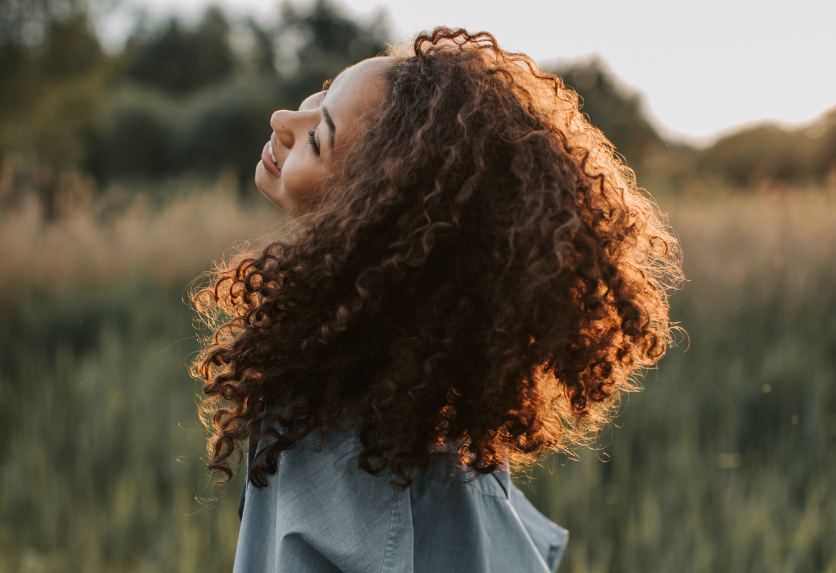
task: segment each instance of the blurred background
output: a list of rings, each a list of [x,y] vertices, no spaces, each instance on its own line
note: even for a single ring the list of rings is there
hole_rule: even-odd
[[[274,109],[295,107],[348,65],[384,51],[388,43],[437,23],[489,29],[508,47],[529,52],[581,94],[589,120],[603,130],[657,201],[681,239],[687,284],[672,297],[671,317],[688,333],[643,380],[645,389],[624,399],[617,420],[592,449],[549,459],[515,479],[542,512],[572,532],[561,572],[836,572],[836,158],[836,46],[825,13],[764,7],[757,12],[698,10],[672,17],[663,4],[642,3],[622,14],[556,2],[541,19],[533,2],[517,2],[519,23],[499,3],[393,4],[325,1],[276,4],[93,0],[0,0],[0,543],[0,572],[230,571],[238,532],[237,506],[241,479],[216,489],[205,471],[205,432],[196,416],[201,387],[187,373],[203,332],[187,302],[190,285],[222,257],[269,238],[284,222],[283,214],[260,196],[251,181]],[[650,75],[633,65],[644,53],[655,67]],[[706,40],[684,51],[676,36]],[[658,11],[664,16],[647,24],[642,18]]]

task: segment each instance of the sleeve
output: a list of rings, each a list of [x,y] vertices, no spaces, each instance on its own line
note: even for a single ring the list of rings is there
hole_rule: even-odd
[[[538,511],[516,486],[511,482],[509,499],[510,503],[519,517],[521,522],[535,545],[545,560],[550,571],[556,571],[562,558],[568,539],[568,531],[552,522]]]
[[[269,478],[267,487],[258,489],[248,483],[242,498],[241,525],[233,572],[296,573],[386,573],[393,571],[413,573],[412,523],[408,491],[392,488],[389,475],[373,476],[357,468],[356,454],[360,443],[354,435],[333,433],[320,448],[319,436],[317,432],[282,454],[277,473]]]
[[[421,476],[417,476],[410,490],[414,535],[415,573],[435,573],[451,571],[458,573],[547,573],[556,570],[565,541],[566,532],[541,515],[514,487],[506,470],[462,481],[459,477],[451,478],[452,466],[440,463]]]

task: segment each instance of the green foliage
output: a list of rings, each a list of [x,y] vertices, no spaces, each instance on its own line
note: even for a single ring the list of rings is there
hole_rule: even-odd
[[[46,37],[36,50],[17,42],[10,42],[0,46],[0,79],[3,85],[0,100],[0,155],[18,153],[31,158],[38,163],[61,169],[78,166],[85,159],[87,138],[97,127],[105,99],[105,84],[109,71],[109,65],[84,13],[66,19],[53,21],[46,29]]]
[[[89,0],[0,0],[0,46],[15,44],[19,46],[32,46],[40,44],[48,34],[50,28],[66,20],[86,14],[89,7]]]
[[[658,153],[665,143],[648,121],[645,116],[640,97],[620,86],[606,69],[602,61],[596,58],[586,62],[549,70],[562,77],[567,85],[575,90],[581,97],[582,112],[586,114],[590,122],[602,131],[613,144],[618,152],[624,156],[628,165],[637,170],[641,170],[653,154]]]
[[[293,53],[285,56],[289,61],[281,63],[294,72],[287,85],[288,94],[291,100],[300,101],[306,96],[321,90],[324,80],[332,79],[344,69],[359,61],[381,54],[387,49],[388,33],[382,18],[365,27],[345,17],[333,3],[327,0],[317,0],[312,9],[306,12],[300,12],[289,2],[284,3],[277,37],[279,49],[283,49],[283,44],[289,43]]]
[[[383,14],[369,24],[352,21],[330,0],[319,0],[304,10],[284,2],[277,23],[229,19],[217,8],[209,8],[196,26],[188,26],[175,19],[155,24],[142,23],[134,32],[120,54],[105,55],[89,25],[89,3],[81,0],[0,0],[0,158],[18,155],[30,166],[40,195],[48,198],[56,192],[37,173],[42,166],[54,171],[81,169],[93,173],[100,185],[119,180],[152,179],[193,172],[211,176],[230,169],[237,175],[241,191],[251,184],[252,169],[269,134],[268,116],[277,108],[293,108],[354,62],[385,52],[389,38]],[[744,188],[771,181],[820,184],[836,175],[836,111],[808,128],[788,131],[768,124],[730,135],[704,151],[663,140],[645,116],[640,96],[620,85],[599,59],[551,69],[580,94],[584,114],[604,133],[639,176],[641,184],[662,180],[677,186],[705,178]],[[231,39],[232,30],[242,38],[234,47]]]
[[[87,167],[102,184],[115,180],[150,179],[191,172],[206,177],[214,177],[222,170],[231,168],[241,181],[250,181],[262,147],[270,135],[269,118],[274,110],[283,106],[286,101],[276,77],[254,75],[232,78],[218,85],[178,98],[159,91],[133,85],[126,85],[113,91],[103,127],[91,137],[90,154]]]
[[[280,23],[268,26],[251,20],[240,22],[239,32],[250,34],[247,53],[234,50],[230,42],[231,24],[218,8],[209,8],[198,25],[189,29],[173,18],[156,31],[147,26],[136,29],[120,55],[105,55],[90,27],[85,3],[69,0],[65,3],[41,3],[34,0],[0,0],[0,12],[18,23],[0,30],[0,74],[0,158],[16,155],[31,167],[33,186],[48,205],[55,192],[38,173],[45,167],[52,171],[82,169],[92,173],[100,185],[119,180],[149,179],[191,173],[212,177],[224,170],[235,172],[242,190],[251,184],[253,170],[270,132],[269,117],[278,108],[296,108],[303,98],[321,89],[324,82],[355,62],[385,51],[387,34],[381,20],[363,26],[344,16],[335,5],[321,0],[304,12],[285,4]],[[22,35],[23,28],[39,31],[26,43]]]
[[[163,30],[156,33],[138,31],[131,38],[126,47],[127,68],[126,73],[127,77],[140,84],[158,88],[173,94],[181,95],[216,83],[231,76],[235,66],[235,60],[229,41],[229,25],[223,13],[218,8],[211,8],[206,11],[199,26],[194,30],[185,30],[176,19],[171,19]]]
[[[712,178],[740,188],[755,187],[764,182],[777,181],[795,184],[820,184],[836,171],[836,110],[831,110],[809,127],[793,130],[787,130],[768,123],[751,127],[722,138],[707,148],[699,151],[687,146],[666,141],[656,131],[647,119],[639,96],[618,85],[599,59],[551,69],[581,96],[582,110],[593,125],[600,129],[641,178],[659,176],[678,183],[699,178]]]
[[[94,135],[87,167],[101,182],[105,183],[115,178],[141,178],[149,173],[170,174],[172,161],[171,155],[172,123],[176,115],[176,106],[169,98],[152,91],[135,88],[116,91],[110,99],[107,119],[102,128]]]
[[[87,167],[100,182],[165,176],[191,172],[214,177],[224,168],[234,171],[243,189],[252,179],[252,173],[270,133],[269,118],[275,109],[294,108],[307,96],[321,89],[324,82],[355,62],[385,50],[385,31],[379,22],[366,28],[346,18],[331,3],[319,2],[306,12],[299,12],[288,4],[283,7],[281,24],[271,29],[249,20],[246,25],[253,39],[249,65],[235,61],[229,41],[229,26],[220,11],[209,10],[196,30],[185,30],[175,20],[159,33],[136,32],[123,54],[125,73],[110,92],[107,120],[90,140]],[[278,75],[273,62],[274,46],[284,46],[281,66],[285,73]]]
[[[251,180],[262,149],[271,134],[270,118],[274,110],[289,106],[290,99],[283,92],[277,77],[252,76],[227,83],[213,91],[204,90],[194,95],[182,109],[181,120],[177,125],[178,130],[174,138],[174,172],[190,169],[204,174],[217,172],[219,166],[232,168],[240,180]]]
[[[836,108],[808,128],[787,131],[773,125],[762,125],[747,129],[723,138],[710,147],[697,154],[696,167],[699,171],[723,176],[732,183],[743,186],[755,184],[765,180],[777,180],[793,182],[821,181],[831,172],[836,173]]]

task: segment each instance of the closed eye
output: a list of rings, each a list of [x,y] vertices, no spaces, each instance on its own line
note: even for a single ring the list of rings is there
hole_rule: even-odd
[[[314,153],[318,156],[320,155],[320,149],[316,142],[315,135],[315,131],[311,130],[308,132],[308,136],[309,143]]]

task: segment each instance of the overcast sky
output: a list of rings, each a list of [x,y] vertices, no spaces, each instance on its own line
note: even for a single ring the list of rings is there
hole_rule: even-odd
[[[642,92],[648,113],[664,134],[702,145],[743,125],[769,120],[790,124],[808,122],[836,105],[836,0],[755,1],[727,0],[678,1],[674,0],[592,1],[540,0],[393,0],[336,0],[350,15],[362,20],[385,8],[395,40],[439,24],[491,31],[505,48],[526,52],[541,63],[601,56],[624,84]],[[125,0],[128,6],[140,6],[156,17],[174,11],[187,19],[196,19],[210,2],[223,7],[230,15],[253,14],[269,21],[276,19],[278,3],[261,0]],[[128,7],[121,14],[104,20],[102,32],[112,43],[126,34]]]

